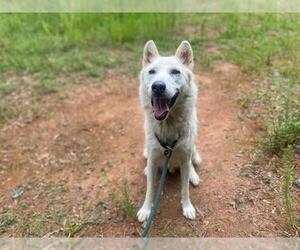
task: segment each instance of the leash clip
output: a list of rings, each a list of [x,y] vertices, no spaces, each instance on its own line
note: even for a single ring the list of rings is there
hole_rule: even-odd
[[[160,140],[158,136],[155,134],[156,137],[159,143],[165,150],[164,149],[164,154],[166,157],[170,157],[173,151],[173,149],[175,145],[177,142],[177,140],[174,141],[171,145],[171,146],[167,143]]]
[[[170,156],[173,151],[173,150],[170,146],[166,146],[166,148],[164,152],[165,157],[166,156]]]

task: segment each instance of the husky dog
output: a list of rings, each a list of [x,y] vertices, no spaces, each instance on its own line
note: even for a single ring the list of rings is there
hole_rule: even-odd
[[[178,48],[174,56],[166,57],[160,56],[155,44],[152,40],[146,43],[143,52],[143,67],[140,74],[140,84],[139,93],[142,106],[144,110],[144,121],[145,141],[144,156],[147,160],[145,171],[147,178],[147,188],[145,200],[142,208],[138,211],[137,216],[140,222],[147,220],[150,214],[154,193],[154,182],[157,170],[157,167],[162,167],[164,159],[164,148],[162,143],[169,145],[176,141],[171,160],[169,165],[180,169],[181,175],[181,200],[183,215],[190,220],[196,218],[196,211],[190,200],[189,193],[189,181],[196,186],[200,183],[200,179],[193,167],[200,165],[201,159],[196,147],[195,142],[197,135],[197,115],[196,111],[197,89],[192,71],[193,67],[193,51],[188,41],[183,41]],[[175,170],[169,168],[170,172]]]

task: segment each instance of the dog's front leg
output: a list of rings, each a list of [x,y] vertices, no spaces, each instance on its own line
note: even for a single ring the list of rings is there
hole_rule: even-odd
[[[147,161],[146,171],[147,181],[147,188],[145,200],[143,205],[139,211],[138,210],[137,216],[139,221],[142,222],[148,219],[149,216],[151,211],[151,207],[153,202],[153,197],[154,181],[157,170],[154,165],[152,160],[150,156]]]
[[[181,168],[180,173],[181,171],[181,202],[184,216],[189,219],[195,219],[196,215],[196,213],[195,209],[190,200],[189,193],[189,178],[190,172],[192,165],[191,161],[189,160],[187,163],[182,165]]]

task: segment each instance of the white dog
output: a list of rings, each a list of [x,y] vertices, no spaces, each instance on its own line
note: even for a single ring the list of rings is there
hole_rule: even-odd
[[[197,136],[197,116],[196,112],[197,90],[194,80],[192,71],[193,67],[193,52],[189,42],[183,41],[177,50],[175,56],[165,57],[160,56],[154,42],[149,40],[145,45],[143,55],[143,66],[140,76],[140,87],[139,92],[145,118],[144,124],[145,136],[145,144],[144,155],[147,160],[145,172],[147,177],[147,188],[145,200],[142,208],[138,211],[137,216],[140,222],[147,220],[150,214],[154,193],[154,182],[157,170],[157,167],[162,167],[164,159],[164,148],[161,144],[166,144],[170,145],[176,141],[171,160],[169,166],[176,167],[180,167],[181,177],[181,202],[184,216],[189,219],[194,219],[196,215],[195,209],[190,200],[189,195],[189,180],[195,186],[199,184],[200,180],[193,166],[200,165],[201,159],[194,144]]]

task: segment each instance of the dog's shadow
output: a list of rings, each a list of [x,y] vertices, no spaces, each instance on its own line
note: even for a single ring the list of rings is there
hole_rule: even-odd
[[[176,190],[180,184],[180,169],[175,169],[177,170],[170,172],[169,169],[166,176],[165,185],[164,189],[172,189],[173,191],[174,187]],[[162,169],[159,168],[157,173],[156,180],[156,185],[160,184],[159,183],[160,178],[162,173]]]

